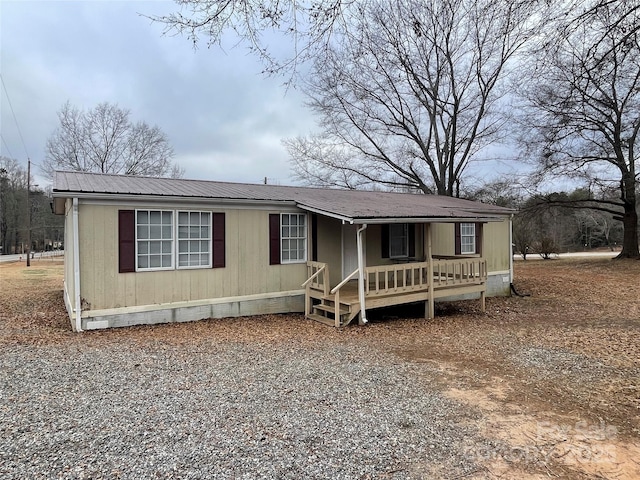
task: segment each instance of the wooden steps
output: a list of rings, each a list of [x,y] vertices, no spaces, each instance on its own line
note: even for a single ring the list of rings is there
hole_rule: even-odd
[[[322,315],[320,315],[315,313],[311,313],[307,315],[307,318],[311,319],[329,326],[335,327],[335,320]]]
[[[334,300],[331,298],[323,298],[319,304],[313,305],[311,313],[306,317],[330,326],[336,326],[336,309]],[[359,303],[346,303],[340,302],[340,307],[338,312],[339,318],[339,326],[347,326],[358,314],[360,312]]]
[[[335,307],[334,305],[322,304],[317,304],[319,305],[314,305],[314,310],[320,310],[335,315]],[[344,305],[340,308],[340,315],[350,314],[351,310],[350,308]]]

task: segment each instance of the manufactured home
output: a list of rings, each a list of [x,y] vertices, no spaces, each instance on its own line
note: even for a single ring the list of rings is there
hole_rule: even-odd
[[[423,301],[426,319],[434,316],[434,301],[475,298],[484,309],[485,296],[509,295],[512,278],[511,209],[455,198],[427,195],[125,176],[75,172],[56,172],[53,192],[55,213],[65,215],[64,299],[73,329],[79,331],[123,326],[274,313],[303,312],[308,318],[340,327],[352,322],[366,323],[368,309]]]

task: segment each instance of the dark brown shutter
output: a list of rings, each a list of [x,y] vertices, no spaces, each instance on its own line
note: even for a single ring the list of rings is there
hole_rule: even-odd
[[[213,245],[212,250],[212,268],[225,268],[225,213],[220,212],[212,213],[212,241]]]
[[[118,231],[119,253],[119,273],[135,272],[135,210],[118,210]]]
[[[389,253],[389,240],[390,242],[389,233],[389,224],[381,224],[381,258],[389,258],[390,254]]]
[[[280,254],[280,214],[269,214],[269,245],[270,265],[277,265],[281,263]]]
[[[317,214],[313,214],[312,217],[312,233],[311,231],[312,239],[311,237],[312,243],[312,261],[318,261],[318,236],[317,227],[318,221]]]
[[[483,224],[479,222],[475,224],[475,253],[481,255],[482,255],[482,252]]]
[[[411,257],[415,257],[416,244],[415,239],[416,241],[415,234],[415,224],[411,223],[409,224],[408,225],[408,256]]]
[[[461,225],[460,223],[456,223],[454,224],[455,232],[455,255],[461,255]]]

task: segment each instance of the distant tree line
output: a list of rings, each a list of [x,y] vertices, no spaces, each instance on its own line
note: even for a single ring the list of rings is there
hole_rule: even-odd
[[[489,183],[467,194],[467,198],[516,209],[513,219],[513,251],[526,259],[533,255],[547,259],[558,253],[606,248],[616,252],[621,249],[624,238],[624,227],[614,213],[597,209],[598,205],[603,201],[616,201],[616,191],[598,195],[584,188],[577,188],[568,192],[537,193],[531,194],[508,181],[499,181]],[[591,202],[595,209],[584,208]],[[640,210],[640,194],[637,206]]]
[[[27,173],[25,168],[21,167],[17,160],[4,157],[0,157],[0,254],[13,254],[22,253],[27,250],[28,225],[27,214]],[[32,185],[29,197],[29,207],[31,211],[31,251],[42,251],[55,249],[63,247],[64,235],[64,217],[54,215],[51,209],[51,192]]]

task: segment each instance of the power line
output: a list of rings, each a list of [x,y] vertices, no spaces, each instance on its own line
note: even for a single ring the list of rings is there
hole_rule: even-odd
[[[14,158],[4,138],[0,132],[0,137],[8,154],[9,159],[10,158]]]
[[[11,110],[15,124],[17,129],[24,149],[26,154],[27,158],[30,158],[27,149],[22,133],[17,120],[8,92],[3,78],[0,73],[0,80],[1,82]]]

